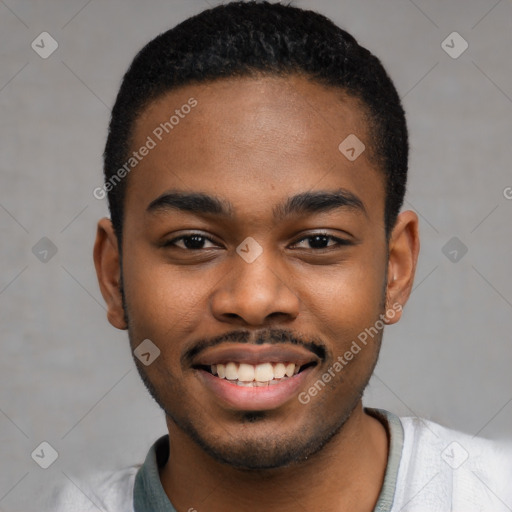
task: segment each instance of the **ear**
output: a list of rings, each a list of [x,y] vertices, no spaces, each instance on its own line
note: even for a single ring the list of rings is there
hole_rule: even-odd
[[[98,222],[96,239],[93,254],[95,267],[100,289],[107,306],[107,319],[114,327],[123,330],[128,328],[124,319],[124,311],[122,306],[121,283],[121,275],[120,262],[117,239],[111,220],[107,218],[103,218]]]
[[[417,262],[420,244],[419,239],[419,229],[418,216],[412,211],[405,211],[400,213],[391,234],[389,244],[388,275],[386,294],[386,323],[391,324],[398,322],[401,316],[402,310],[410,295],[412,289]]]

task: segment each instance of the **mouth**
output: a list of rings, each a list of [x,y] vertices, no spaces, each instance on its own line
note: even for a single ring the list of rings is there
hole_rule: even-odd
[[[316,366],[316,362],[312,361],[302,365],[297,364],[293,362],[267,362],[256,364],[240,363],[233,361],[209,365],[197,365],[193,368],[207,372],[213,376],[227,381],[232,384],[247,387],[264,387],[278,384],[294,376],[311,367]]]
[[[320,362],[320,358],[304,348],[296,346],[224,344],[207,350],[194,360],[191,366],[202,383],[223,405],[231,409],[251,411],[276,409],[293,398],[300,390],[308,375]]]

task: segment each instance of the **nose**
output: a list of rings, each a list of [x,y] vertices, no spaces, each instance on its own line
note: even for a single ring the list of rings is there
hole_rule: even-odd
[[[211,297],[211,306],[213,314],[217,320],[241,326],[265,326],[274,322],[286,322],[292,320],[298,316],[300,308],[300,300],[290,284],[291,276],[287,275],[285,266],[279,262],[274,254],[268,250],[264,250],[254,261],[250,262],[235,254],[232,268],[220,282]]]

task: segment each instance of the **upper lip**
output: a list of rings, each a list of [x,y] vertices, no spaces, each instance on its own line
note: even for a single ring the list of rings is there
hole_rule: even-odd
[[[300,366],[319,361],[319,358],[308,350],[299,346],[282,344],[276,345],[271,345],[267,344],[261,345],[233,343],[224,343],[222,344],[205,350],[194,358],[192,362],[192,366],[205,366],[230,362],[243,363],[255,365],[268,362],[273,363],[293,363]]]

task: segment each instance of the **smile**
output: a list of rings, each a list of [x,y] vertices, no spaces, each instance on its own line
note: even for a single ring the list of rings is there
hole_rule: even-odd
[[[224,406],[240,410],[269,410],[279,407],[294,397],[301,389],[305,378],[319,362],[318,358],[304,348],[295,346],[226,344],[207,351],[196,358],[192,366],[200,380],[206,387]]]
[[[313,362],[302,366],[291,363],[274,363],[268,362],[255,365],[244,363],[229,362],[225,364],[218,364],[202,368],[219,378],[224,379],[239,386],[252,387],[260,387],[278,384],[283,381],[297,374],[308,367],[317,364]]]

